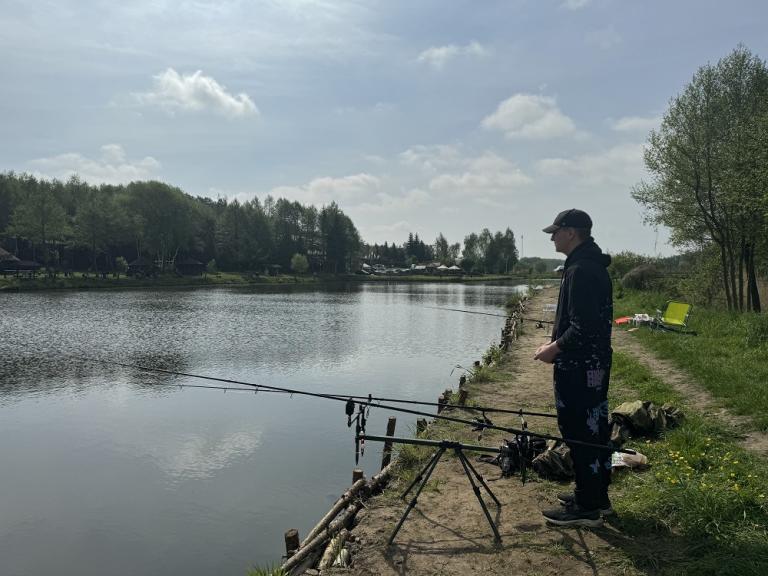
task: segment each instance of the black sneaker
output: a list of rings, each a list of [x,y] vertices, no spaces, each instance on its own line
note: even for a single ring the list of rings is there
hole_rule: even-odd
[[[558,502],[564,506],[572,506],[574,503],[574,493],[561,493],[557,495]],[[610,501],[606,495],[605,500],[601,504],[599,508],[600,513],[604,516],[611,516],[615,514]]]
[[[548,523],[559,526],[568,526],[599,527],[603,525],[603,520],[600,511],[596,509],[590,511],[584,510],[573,504],[572,506],[560,507],[542,512],[544,517]]]

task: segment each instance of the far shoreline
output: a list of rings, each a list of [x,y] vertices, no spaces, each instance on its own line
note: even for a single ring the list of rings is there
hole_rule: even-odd
[[[322,275],[310,276],[304,275],[254,276],[237,273],[222,273],[195,277],[180,277],[168,275],[155,278],[147,278],[139,279],[123,276],[119,278],[74,277],[66,278],[49,278],[42,275],[36,278],[0,278],[0,293],[80,291],[112,291],[154,289],[185,289],[231,287],[239,288],[250,287],[319,286],[349,283],[446,283],[469,284],[481,283],[494,284],[514,284],[539,283],[555,281],[556,277],[533,278],[529,276],[509,275],[403,275],[375,275],[365,276],[353,274],[341,275]]]

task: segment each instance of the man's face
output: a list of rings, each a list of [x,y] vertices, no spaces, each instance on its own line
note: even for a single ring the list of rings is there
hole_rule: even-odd
[[[568,255],[570,251],[573,238],[573,230],[566,227],[560,227],[551,234],[551,239],[554,244],[556,252],[559,252]]]

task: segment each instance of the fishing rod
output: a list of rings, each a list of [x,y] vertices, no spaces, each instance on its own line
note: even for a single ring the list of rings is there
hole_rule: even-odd
[[[195,374],[178,372],[169,370],[119,362],[78,355],[59,353],[59,356],[92,363],[108,364],[148,371],[154,371],[166,374],[218,381],[239,385],[238,387],[232,386],[218,386],[159,382],[154,385],[182,388],[207,389],[226,392],[228,391],[254,393],[302,394],[306,392],[267,386],[261,384],[247,383],[234,380],[228,380]],[[322,397],[344,401],[349,399],[370,401],[375,407],[385,407],[382,402],[399,404],[429,406],[445,409],[456,409],[474,412],[487,413],[512,414],[520,417],[527,416],[551,418],[557,418],[557,414],[528,411],[521,408],[517,409],[504,409],[496,407],[454,404],[365,395],[331,394],[321,394]]]
[[[483,315],[495,317],[509,318],[509,316],[504,314],[500,314],[467,310],[443,307],[425,306],[423,307],[427,308],[441,310],[458,312],[470,314]],[[554,324],[554,322],[541,319],[537,319],[525,317],[518,317],[522,320],[534,322],[538,324]]]
[[[533,437],[549,440],[562,441],[568,444],[594,448],[611,452],[635,454],[633,450],[623,449],[601,444],[565,438],[548,434],[529,431],[525,422],[523,429],[495,425],[486,416],[482,419],[470,420],[426,412],[374,402],[371,394],[364,400],[358,400],[340,395],[311,392],[305,390],[280,387],[237,380],[144,366],[136,364],[79,356],[70,356],[85,362],[117,366],[149,372],[188,377],[259,389],[283,392],[289,394],[328,399],[345,402],[345,410],[348,428],[355,422],[356,428],[355,440],[356,450],[356,461],[364,449],[364,443],[365,427],[372,406],[392,411],[438,419],[470,426],[476,431],[495,430],[514,434],[523,437]]]

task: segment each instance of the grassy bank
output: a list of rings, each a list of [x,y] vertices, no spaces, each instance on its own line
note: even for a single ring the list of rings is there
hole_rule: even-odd
[[[92,276],[85,277],[79,273],[67,278],[60,276],[55,279],[40,275],[33,279],[11,277],[0,277],[0,291],[76,290],[150,288],[163,287],[200,287],[215,286],[303,284],[348,282],[373,283],[379,282],[458,283],[524,283],[532,281],[528,278],[499,275],[473,276],[381,276],[335,275],[297,276],[289,275],[265,276],[242,273],[223,273],[195,277],[168,275],[163,275],[156,278],[146,278],[138,279],[126,276],[101,278]],[[543,282],[547,279],[536,279],[535,282]]]
[[[695,337],[641,328],[635,335],[642,343],[659,356],[670,360],[689,373],[714,396],[720,399],[734,412],[751,416],[759,430],[768,430],[768,348],[768,314],[740,314],[694,306],[689,321],[690,328],[698,333]],[[647,292],[625,292],[623,296],[615,300],[615,316],[630,315],[643,312],[653,315],[656,309],[662,309],[667,299],[663,294]]]
[[[686,420],[680,428],[663,433],[661,438],[632,444],[648,456],[651,468],[646,472],[616,474],[612,490],[614,506],[619,515],[610,523],[622,533],[615,544],[626,552],[628,562],[645,573],[663,574],[730,575],[760,575],[768,573],[768,464],[740,448],[734,439],[712,421],[690,411],[682,398],[631,357],[617,352],[613,359],[611,406],[627,400],[644,399],[658,403],[671,402],[685,410]]]
[[[308,283],[317,282],[318,278],[306,276],[259,276],[236,273],[220,273],[193,277],[189,276],[163,275],[153,278],[137,278],[125,276],[100,278],[92,275],[85,277],[81,274],[65,277],[50,278],[40,275],[31,279],[10,277],[0,277],[0,291],[75,290],[150,288],[165,287],[195,287],[237,285],[263,285]]]

